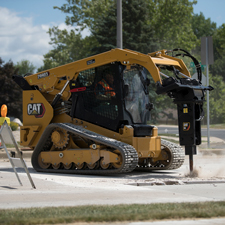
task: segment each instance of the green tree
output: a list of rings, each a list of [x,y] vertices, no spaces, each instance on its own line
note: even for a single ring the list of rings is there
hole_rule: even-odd
[[[54,6],[56,7],[53,8],[58,9],[67,14],[65,24],[81,28],[82,29],[87,28],[87,27],[91,29],[94,26],[99,15],[106,15],[110,6],[116,1],[114,0],[67,0],[67,3],[60,7]]]
[[[166,49],[178,47],[188,50],[192,49],[195,45],[196,41],[196,37],[193,32],[191,24],[191,20],[193,13],[193,4],[196,4],[196,1],[182,0],[159,0],[127,1],[123,0],[123,24],[124,30],[127,26],[132,30],[136,29],[139,26],[134,26],[135,23],[147,23],[152,32],[154,31],[154,36],[149,36],[150,41],[154,37],[154,45],[157,39],[157,44]],[[88,27],[93,32],[98,32],[97,28],[102,24],[101,19],[106,19],[107,16],[116,16],[115,10],[116,10],[116,0],[67,0],[67,4],[65,4],[61,7],[54,7],[67,14],[66,21],[67,25],[79,26],[82,28]],[[129,12],[124,12],[124,8],[129,8],[131,9],[130,16],[134,13],[135,17],[131,22],[124,20]],[[145,6],[148,13],[147,17],[137,13],[143,11],[142,7]],[[126,37],[126,31],[124,31],[124,40],[131,37]],[[115,42],[113,39],[113,43],[109,43],[109,45],[115,46]],[[109,22],[113,22],[113,19],[108,18]],[[115,38],[116,31],[113,36]],[[134,24],[135,18],[137,19]],[[103,27],[104,28],[110,30],[106,27]],[[112,31],[113,27],[111,27]]]
[[[154,36],[154,32],[148,22],[150,15],[148,9],[148,5],[145,0],[139,0],[141,1],[133,0],[128,1],[130,2],[124,0],[123,2],[123,47],[129,49],[137,51],[144,53],[148,53],[157,50],[159,46],[156,47]],[[112,5],[108,11],[107,15],[103,15],[99,17],[96,21],[95,25],[91,31],[91,32],[96,39],[98,44],[93,50],[95,54],[107,51],[116,48],[116,42],[117,34],[116,36],[117,26],[117,15],[116,4],[112,4]]]
[[[159,46],[156,42],[155,37],[155,32],[153,28],[153,27],[149,21],[151,21],[153,17],[149,11],[149,6],[146,0],[136,1],[138,0],[132,0],[130,1],[123,1],[123,33],[124,47],[129,49],[138,51],[142,53],[148,53],[153,52],[157,50],[159,50]]]
[[[29,73],[33,74],[36,68],[32,63],[27,60],[21,60],[20,62],[16,62],[18,63],[14,66],[17,68],[18,68],[18,72],[17,74],[22,76],[28,73]]]
[[[65,30],[61,30],[56,27],[54,27],[48,31],[51,38],[51,42],[50,43],[53,47],[53,49],[48,52],[48,53],[44,55],[44,64],[40,69],[39,67],[38,72],[52,68],[62,65],[87,57],[91,55],[90,51],[93,45],[95,45],[95,41],[93,37],[88,37],[82,38],[81,34],[80,33],[76,34],[74,30],[69,31]]]
[[[225,29],[223,26],[216,30],[216,24],[209,19],[206,19],[202,13],[198,15],[193,13],[193,6],[198,1],[184,0],[140,0],[142,1],[133,0],[127,1],[123,0],[123,47],[145,53],[157,50],[164,49],[182,48],[193,52],[195,56],[200,60],[200,37],[213,35],[215,55],[215,64],[209,67],[213,77],[217,77],[217,75],[223,76],[224,66],[224,45]],[[69,0],[61,7],[54,7],[67,14],[66,20],[66,24],[74,27],[73,31],[60,30],[57,28],[50,29],[49,33],[51,37],[52,50],[44,56],[44,66],[41,70],[47,69],[80,59],[91,55],[109,50],[116,47],[116,0]],[[155,96],[151,91],[150,97],[155,103],[156,108],[155,115],[158,115],[159,110],[165,110],[165,107],[172,107],[168,100],[168,96]],[[90,37],[82,38],[79,32],[84,28],[88,28],[91,32]],[[215,80],[214,85],[220,85]]]
[[[38,69],[38,72],[52,68],[81,59],[82,58],[90,56],[94,53],[92,51],[93,47],[98,45],[93,35],[83,38],[82,37],[80,32],[87,27],[90,28],[95,25],[95,19],[101,15],[106,14],[110,4],[112,4],[113,0],[100,0],[96,1],[92,0],[67,0],[67,2],[60,7],[55,6],[54,8],[58,9],[67,14],[65,22],[68,26],[69,25],[74,28],[70,31],[57,29],[59,27],[54,27],[51,29],[49,29],[49,34],[51,38],[50,44],[53,46],[53,50],[51,50],[46,54],[44,56],[44,65]]]
[[[212,22],[210,18],[206,19],[202,12],[199,13],[201,14],[195,14],[193,15],[191,20],[192,24],[192,28],[194,33],[198,40],[202,39],[201,38],[201,37],[208,36],[213,36],[217,28],[215,22]]]
[[[201,51],[201,37],[208,36],[213,36],[215,33],[217,29],[216,24],[214,21],[213,23],[209,17],[207,20],[201,11],[200,14],[194,14],[191,19],[192,27],[194,33],[197,38],[196,47],[195,49],[192,49],[192,53],[201,61],[200,59]]]
[[[223,72],[225,68],[224,64],[225,50],[225,24],[218,28],[217,27],[215,22],[212,22],[210,18],[206,19],[202,12],[199,13],[201,14],[194,14],[192,18],[192,28],[198,40],[196,48],[192,51],[200,60],[201,48],[201,37],[208,36],[212,36],[213,38],[214,52],[214,63],[210,68],[210,72],[211,72],[213,76],[215,76],[219,75],[224,77],[225,78],[224,72]]]
[[[13,80],[13,75],[17,74],[18,70],[19,69],[14,66],[12,61],[10,61],[4,64],[4,63],[0,57],[0,85],[1,83],[0,94],[1,98],[0,99],[0,105],[5,104],[7,105],[8,111],[8,116],[10,117],[14,117],[18,118],[22,121],[22,93],[21,89],[17,84],[16,86]]]
[[[225,103],[225,83],[222,78],[221,76],[210,76],[210,85],[214,87],[215,89],[215,90],[210,92],[210,121],[212,124],[221,123],[225,123],[225,106],[224,101]]]
[[[224,72],[225,68],[224,64],[225,56],[225,49],[224,40],[225,30],[223,25],[217,29],[216,23],[212,22],[210,18],[206,19],[203,13],[198,14],[194,14],[192,18],[192,27],[195,34],[198,40],[197,47],[192,51],[200,60],[201,46],[201,37],[206,36],[213,36],[214,52],[214,64],[210,66],[210,85],[216,89],[210,92],[210,123],[224,123],[225,114],[224,113],[225,108],[223,103],[225,99],[224,98],[225,83],[224,82],[225,78],[225,74]],[[206,103],[204,106],[204,110],[206,113]],[[204,120],[206,123],[206,116]],[[223,81],[222,76],[224,79]]]
[[[168,49],[177,48],[177,47],[185,49],[189,51],[195,47],[196,43],[196,37],[192,29],[191,20],[193,13],[193,5],[196,4],[196,1],[182,0],[149,0],[149,11],[153,16],[150,22],[153,26],[152,28],[155,32],[157,40],[161,47],[161,48]]]
[[[218,28],[213,36],[214,57],[214,63],[211,67],[210,65],[210,71],[214,77],[218,75],[224,78],[222,79],[225,81],[225,60],[225,24],[224,24]]]
[[[216,31],[213,36],[214,54],[214,64],[210,65],[210,74],[211,72],[210,85],[214,86],[214,91],[210,92],[210,122],[213,123],[225,123],[225,103],[224,105],[225,99],[225,62],[225,24],[221,25]]]

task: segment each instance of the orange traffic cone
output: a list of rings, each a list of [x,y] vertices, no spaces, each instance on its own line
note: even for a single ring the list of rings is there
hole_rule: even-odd
[[[0,128],[2,124],[3,126],[3,124],[5,120],[8,124],[9,126],[10,124],[10,118],[6,117],[7,113],[7,107],[4,103],[1,107],[1,111],[0,124]],[[1,139],[0,141],[0,147],[1,145]]]

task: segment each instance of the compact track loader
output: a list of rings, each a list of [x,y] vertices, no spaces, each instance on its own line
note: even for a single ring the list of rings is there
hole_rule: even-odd
[[[196,153],[196,145],[201,145],[201,120],[203,116],[203,104],[206,89],[211,91],[212,87],[206,87],[201,85],[201,69],[196,59],[187,52],[180,49],[173,49],[172,54],[179,53],[175,56],[170,56],[168,51],[164,50],[148,54],[142,54],[131,50],[113,49],[113,50],[39,73],[22,76],[14,76],[14,80],[23,90],[23,125],[20,132],[21,145],[33,148],[32,165],[36,171],[84,174],[105,174],[128,173],[137,168],[143,168],[149,170],[166,170],[177,169],[183,164],[185,154],[192,156]],[[151,76],[156,84],[158,94],[167,94],[177,104],[179,128],[180,145],[185,146],[185,151],[178,145],[162,139],[158,134],[157,127],[147,124],[153,104],[149,100],[149,87],[150,81],[149,76]],[[188,70],[183,61],[176,57],[182,51],[182,55],[190,57],[195,63],[198,73],[198,79],[192,79]],[[111,80],[111,85],[107,79],[107,73]]]

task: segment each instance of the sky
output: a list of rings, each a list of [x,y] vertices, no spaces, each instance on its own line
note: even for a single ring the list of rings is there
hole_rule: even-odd
[[[67,2],[66,0],[0,0],[0,56],[5,63],[12,59],[14,64],[23,60],[28,60],[37,68],[43,65],[43,55],[49,52],[53,47],[49,44],[50,40],[49,34],[46,33],[52,26],[57,26],[61,29],[71,29],[64,24],[65,20],[66,14],[57,9],[53,9],[53,6],[61,6]],[[194,13],[203,13],[206,19],[210,18],[212,22],[216,23],[218,27],[225,23],[225,15],[224,11],[225,7],[225,0],[198,0],[198,4],[194,6]],[[87,34],[89,32],[85,31],[83,35]]]

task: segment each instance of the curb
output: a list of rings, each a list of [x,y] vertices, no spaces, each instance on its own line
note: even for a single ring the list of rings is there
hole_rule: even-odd
[[[165,186],[176,185],[185,185],[202,184],[224,184],[225,182],[225,180],[199,180],[185,181],[173,180],[175,181],[165,180],[164,181],[158,180],[160,181],[144,182],[130,183],[127,185],[138,186],[162,186],[167,185]]]

